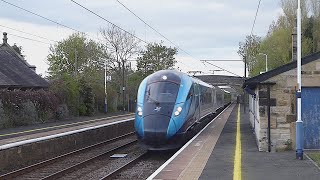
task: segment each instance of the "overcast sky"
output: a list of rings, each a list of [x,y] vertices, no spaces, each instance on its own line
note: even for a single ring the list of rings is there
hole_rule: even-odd
[[[205,66],[198,60],[203,59],[240,59],[237,53],[239,42],[244,40],[246,35],[250,34],[259,0],[226,0],[224,1],[218,0],[126,0],[119,0],[139,16],[182,49],[188,53],[187,54],[180,50],[176,58],[178,62],[176,66],[183,71],[186,72],[191,70],[207,72],[218,69],[208,64]],[[49,46],[55,42],[36,37],[9,29],[12,28],[44,37],[48,39],[59,41],[65,38],[75,31],[57,25],[53,23],[40,18],[8,4],[0,0],[0,32],[8,32],[8,43],[12,45],[15,43],[23,48],[23,52],[26,56],[27,61],[31,64],[37,66],[37,73],[44,75],[48,67],[46,60],[49,51]],[[81,8],[69,0],[57,0],[53,1],[35,0],[6,0],[6,1],[83,32],[90,34],[90,37],[97,38],[100,27],[101,28],[110,26],[109,24]],[[166,46],[175,46],[161,37],[151,29],[147,27],[138,19],[123,7],[115,0],[75,0],[79,3],[85,6],[126,30],[133,32],[140,38],[148,42],[159,42],[163,40]],[[261,0],[260,8],[253,33],[264,37],[268,30],[269,25],[282,13],[279,4],[279,0]],[[214,62],[214,64],[233,72],[243,77],[244,66],[242,62]],[[44,43],[36,42],[21,38],[14,35],[17,35],[45,42]],[[233,75],[225,72],[216,72],[215,74]],[[141,42],[141,46],[146,45]]]

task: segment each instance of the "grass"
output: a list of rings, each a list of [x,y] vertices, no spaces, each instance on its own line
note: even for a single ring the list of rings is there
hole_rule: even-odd
[[[320,151],[316,151],[318,152],[309,152],[307,153],[310,158],[316,163],[317,163],[317,164],[320,168]]]

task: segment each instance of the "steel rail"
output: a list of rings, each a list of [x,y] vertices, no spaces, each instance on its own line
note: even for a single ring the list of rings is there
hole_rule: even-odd
[[[17,170],[4,174],[0,176],[0,179],[11,179],[27,173],[32,172],[32,171],[49,165],[68,157],[69,156],[74,155],[78,153],[82,153],[90,150],[90,149],[98,147],[115,141],[126,137],[134,134],[134,132],[130,132],[130,133],[125,134],[108,140],[98,143],[79,149],[53,158],[34,164]]]
[[[120,149],[135,143],[138,141],[136,139],[125,144],[111,149],[105,152],[101,153],[100,154],[93,157],[89,159],[83,161],[74,165],[64,169],[60,171],[50,175],[43,178],[41,179],[44,180],[54,180],[60,177],[77,169],[79,169],[92,162],[103,156],[104,156],[113,152]]]
[[[111,179],[113,178],[121,172],[125,170],[131,165],[135,163],[140,160],[140,159],[148,154],[148,151],[146,151],[146,152],[140,155],[134,159],[123,165],[117,169],[112,172],[101,178],[99,179],[102,180]]]

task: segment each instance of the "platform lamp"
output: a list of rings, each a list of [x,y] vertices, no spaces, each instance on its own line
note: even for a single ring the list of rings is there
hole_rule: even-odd
[[[302,160],[303,158],[303,133],[304,135],[303,128],[303,122],[301,116],[301,89],[302,91],[301,86],[301,15],[300,0],[298,0],[297,17],[297,87],[296,95],[297,99],[297,112],[296,131],[296,159],[298,159]]]

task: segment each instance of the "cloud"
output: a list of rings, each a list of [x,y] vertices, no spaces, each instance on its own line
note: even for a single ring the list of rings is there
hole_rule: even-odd
[[[8,43],[12,46],[15,42],[18,46],[22,46],[22,53],[27,57],[25,57],[28,63],[37,66],[37,72],[44,75],[47,70],[48,66],[46,62],[46,58],[49,53],[50,44],[53,44],[54,42],[25,34],[0,26],[1,34],[6,31],[8,34]],[[4,25],[15,29],[24,31],[33,34],[40,36],[45,37],[58,41],[66,37],[71,34],[72,31],[58,27],[54,28],[50,26],[44,25],[39,25],[35,24],[16,21],[13,21],[9,19],[5,19],[1,18],[0,21],[0,25]],[[14,36],[16,35],[44,42],[46,43],[41,43],[18,37]]]
[[[180,50],[178,56],[186,65],[180,63],[181,68],[188,69],[197,68],[207,70],[209,69],[195,59],[206,58],[231,58],[238,59],[237,51],[239,42],[244,40],[246,35],[250,34],[258,2],[256,1],[245,1],[231,0],[227,1],[209,0],[203,0],[199,1],[193,0],[165,0],[159,1],[141,0],[137,1],[127,0],[119,0],[148,23],[176,44],[193,56],[192,57]],[[70,1],[53,1],[31,0],[26,1],[16,0],[11,0],[10,2],[40,14],[83,32],[87,32],[94,38],[101,27],[109,27],[108,23],[98,18]],[[135,32],[137,36],[149,42],[159,42],[163,39],[166,46],[174,46],[145,25],[129,12],[125,9],[115,0],[110,1],[100,0],[91,1],[83,0],[75,0],[78,2],[91,9],[112,22],[131,32]],[[14,27],[52,39],[56,40],[60,40],[70,35],[73,31],[64,28],[1,2],[0,20],[0,24]],[[16,43],[22,46],[27,57],[28,63],[37,65],[38,71],[43,74],[46,70],[48,66],[45,62],[47,56],[49,52],[49,45],[34,42],[10,36],[11,32],[19,35],[23,34],[0,27],[0,30],[9,32],[8,38],[10,44]],[[266,35],[271,22],[277,18],[282,11],[279,7],[279,0],[274,1],[262,1],[260,7],[255,26],[254,33],[260,36]],[[243,75],[243,65],[223,63],[217,63],[217,64]]]

